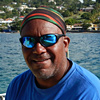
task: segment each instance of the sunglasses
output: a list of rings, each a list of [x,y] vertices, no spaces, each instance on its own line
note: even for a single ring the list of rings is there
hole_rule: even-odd
[[[43,35],[40,37],[32,37],[28,36],[22,37],[20,39],[21,44],[24,46],[28,48],[32,48],[38,43],[40,43],[42,46],[47,47],[51,46],[57,43],[58,39],[63,36],[66,36],[63,34],[45,34],[47,35]]]

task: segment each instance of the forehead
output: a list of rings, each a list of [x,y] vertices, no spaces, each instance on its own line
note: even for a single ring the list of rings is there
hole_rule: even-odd
[[[35,19],[33,20],[32,20],[27,23],[26,24],[23,28],[21,32],[21,36],[27,36],[25,35],[34,36],[40,36],[46,34],[53,33],[54,35],[54,33],[58,34],[62,34],[62,33],[59,27],[55,25],[54,24],[44,20],[40,19]]]

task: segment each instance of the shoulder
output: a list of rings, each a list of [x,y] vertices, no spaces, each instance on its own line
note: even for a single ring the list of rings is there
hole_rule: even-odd
[[[28,77],[33,75],[31,71],[29,70],[28,70],[24,72],[15,77],[10,84],[17,83],[18,82],[19,84],[22,80],[22,82],[26,80],[27,80]]]
[[[10,100],[12,100],[14,99],[14,97],[15,99],[18,94],[21,88],[25,88],[26,84],[28,84],[29,80],[32,81],[30,80],[34,77],[31,71],[29,70],[26,71],[15,77],[9,85],[7,91],[6,96],[7,100],[9,100],[9,99],[7,98],[12,97],[13,99],[10,98]]]
[[[91,95],[89,94],[94,95],[92,94],[97,95],[95,96],[100,98],[100,80],[92,73],[86,69],[73,62],[72,68],[73,67],[74,68],[73,75],[74,78],[72,79],[74,80],[76,85],[79,85],[76,87],[78,91],[79,92],[85,91],[83,92],[86,93],[88,96],[88,94]]]

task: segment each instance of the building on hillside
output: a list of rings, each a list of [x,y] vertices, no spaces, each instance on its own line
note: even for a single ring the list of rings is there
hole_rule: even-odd
[[[28,6],[26,5],[20,5],[22,6],[18,7],[18,10],[23,11],[24,9],[28,9]]]
[[[19,20],[23,20],[25,16],[21,16],[20,15]]]
[[[54,2],[54,0],[50,0],[47,2]]]
[[[89,7],[84,8],[80,8],[80,11],[90,12],[94,9],[94,5],[89,5]]]
[[[0,14],[6,13],[4,12],[6,11],[1,11],[0,9]]]
[[[83,29],[82,24],[78,23],[80,24],[68,25],[66,25],[67,29],[67,31],[73,31],[80,32],[85,30]],[[100,31],[100,24],[94,24],[92,22],[90,27],[88,27],[88,31]]]
[[[83,31],[83,28],[81,23],[77,23],[79,24],[70,25],[66,25],[67,29],[67,31],[77,31],[75,32]]]
[[[56,6],[57,9],[61,10],[65,8],[64,6]]]
[[[66,27],[68,31],[72,30],[73,26],[74,25],[66,25]]]
[[[91,31],[93,30],[97,31],[98,29],[98,28],[97,24],[95,24],[91,23],[91,26],[87,29]]]
[[[3,6],[3,8],[5,8],[9,11],[15,10],[13,9],[15,8],[5,5],[7,6]]]
[[[0,19],[0,24],[9,24],[13,22],[12,18],[7,18],[6,20]]]
[[[35,10],[37,8],[35,7],[29,7],[26,9],[31,9]]]
[[[83,30],[82,24],[80,23],[76,23],[78,24],[74,24],[72,28],[72,30],[81,31]]]
[[[17,5],[17,2],[13,2],[10,4]]]
[[[47,2],[53,2],[56,6],[56,2],[54,0],[50,0]]]
[[[90,12],[95,8],[91,7],[86,7],[85,10],[85,12]]]
[[[10,11],[14,10],[14,8],[13,8],[9,6],[8,5],[7,10]]]

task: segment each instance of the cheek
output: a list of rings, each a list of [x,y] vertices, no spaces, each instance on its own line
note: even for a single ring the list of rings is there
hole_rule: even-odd
[[[31,50],[26,48],[22,46],[22,50],[25,61],[27,62],[27,60],[31,51]]]
[[[65,50],[64,47],[63,43],[61,42],[62,43],[57,43],[57,44],[51,47],[51,53],[53,56],[53,58],[52,58],[55,63],[59,63],[59,62],[63,60],[61,60],[65,55],[66,57],[66,54],[64,50]]]

